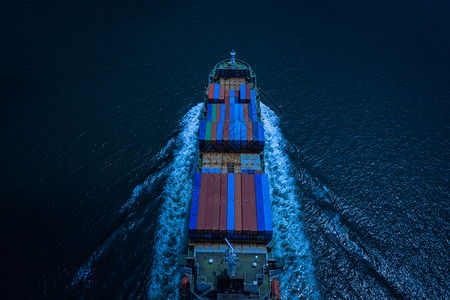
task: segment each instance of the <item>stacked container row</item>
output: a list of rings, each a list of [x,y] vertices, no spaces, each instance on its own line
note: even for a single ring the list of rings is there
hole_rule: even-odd
[[[270,205],[268,179],[266,174],[231,174],[197,173],[194,179],[194,188],[191,207],[189,225],[189,235],[191,239],[220,239],[226,237],[233,240],[271,240],[273,232]]]
[[[259,122],[216,122],[200,121],[199,140],[199,145],[200,151],[217,151],[228,152],[238,150],[250,152],[260,152],[263,150],[265,141],[263,123]]]
[[[208,103],[256,103],[256,91],[251,89],[250,84],[240,84],[240,89],[236,90],[232,89],[227,90],[223,84],[210,84],[208,94]]]
[[[215,122],[219,121],[223,122],[227,121],[236,122],[258,122],[257,114],[256,103],[251,103],[249,104],[208,104],[206,114],[206,121],[210,121]]]

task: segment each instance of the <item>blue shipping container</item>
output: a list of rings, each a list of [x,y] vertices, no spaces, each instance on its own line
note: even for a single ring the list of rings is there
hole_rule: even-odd
[[[208,104],[207,109],[207,121],[211,121],[212,119],[212,104]]]
[[[256,94],[255,90],[252,90],[250,91],[251,95],[251,103],[256,103]]]
[[[239,105],[241,104],[235,104],[234,107],[234,118],[235,119],[231,120],[236,122],[239,121]]]
[[[240,122],[244,122],[244,115],[243,104],[240,104],[239,107],[239,120]]]
[[[200,189],[201,177],[201,173],[196,173],[194,179],[193,196],[192,194],[191,210],[189,224],[189,233],[191,234],[195,234],[195,232],[197,224],[198,208],[199,202]]]
[[[265,226],[264,207],[263,202],[262,187],[262,183],[261,174],[255,174],[255,193],[256,197],[257,217],[257,227],[259,232],[262,232],[257,235],[259,235],[262,233],[264,236]]]
[[[236,140],[235,133],[235,124],[234,122],[230,122],[229,125],[229,147],[230,149],[234,149],[235,141]]]
[[[225,104],[220,104],[221,106],[221,112],[220,121],[224,122],[225,120],[225,116],[226,110],[225,112],[226,107],[225,109]]]
[[[241,143],[242,147],[245,147],[247,143],[247,131],[246,122],[240,122],[240,127]]]
[[[252,123],[253,135],[253,141],[255,146],[258,146],[259,144],[258,123],[259,122],[254,122]]]
[[[246,99],[245,88],[245,84],[240,84],[240,99]]]
[[[200,123],[199,136],[199,140],[201,141],[203,140],[204,142],[205,138],[206,126],[206,121],[201,121]]]
[[[235,150],[241,149],[240,148],[240,139],[241,141],[240,132],[240,122],[234,122],[235,126],[235,140],[236,138],[235,146]]]
[[[235,104],[230,104],[230,122],[234,122],[235,116],[234,108]]]
[[[257,117],[257,113],[256,104],[254,103],[251,104],[252,110],[251,108],[252,112],[252,116],[253,122],[257,122],[258,121]]]
[[[234,235],[235,215],[235,198],[234,200],[235,189],[234,185],[235,181],[234,174],[229,172],[228,177],[228,183],[227,204],[227,235]]]
[[[264,213],[265,225],[266,233],[266,237],[271,237],[273,232],[272,221],[271,211],[270,194],[268,179],[268,178],[267,174],[261,174],[262,190],[263,199]]]
[[[214,93],[214,99],[219,99],[220,91],[220,84],[215,84]]]
[[[264,135],[264,129],[263,124],[262,122],[258,122],[258,131],[259,143],[260,147],[263,147],[264,145],[265,140]]]
[[[223,122],[218,122],[217,125],[217,141],[218,145],[222,145],[223,137]]]

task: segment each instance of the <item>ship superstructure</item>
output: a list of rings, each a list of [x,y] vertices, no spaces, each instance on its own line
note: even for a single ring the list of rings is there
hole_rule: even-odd
[[[272,238],[273,234],[269,182],[264,166],[264,150],[265,138],[260,109],[260,95],[257,85],[256,75],[248,63],[235,58],[236,52],[232,50],[231,58],[217,63],[209,75],[209,83],[205,93],[204,106],[199,132],[199,157],[194,180],[191,207],[189,214],[189,242],[187,255],[179,256],[178,269],[185,274],[180,289],[180,299],[279,299],[280,293],[279,282],[273,277],[282,270],[277,265],[272,250]]]

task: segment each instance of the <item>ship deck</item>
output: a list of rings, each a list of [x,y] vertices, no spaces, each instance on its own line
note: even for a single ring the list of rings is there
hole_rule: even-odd
[[[263,265],[265,265],[267,260],[267,255],[265,247],[257,246],[243,246],[237,245],[236,250],[236,254],[239,259],[239,263],[236,268],[235,279],[244,279],[244,289],[256,299],[261,299],[265,296],[270,293],[270,283],[268,275],[264,273]],[[217,286],[217,277],[229,275],[229,265],[224,261],[225,251],[225,246],[220,246],[216,247],[212,246],[199,246],[195,253],[195,262],[199,265],[197,280],[197,287],[201,290],[206,290],[210,287]],[[210,259],[214,260],[212,264],[208,263]],[[256,262],[256,266],[252,267],[254,262]],[[261,278],[258,284],[258,276]]]

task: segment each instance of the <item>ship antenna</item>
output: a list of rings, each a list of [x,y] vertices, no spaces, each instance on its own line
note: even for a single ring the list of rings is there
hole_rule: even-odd
[[[231,58],[231,64],[233,70],[235,67],[235,57],[236,53],[235,50],[231,50],[233,51],[231,52],[230,53],[232,57]]]

